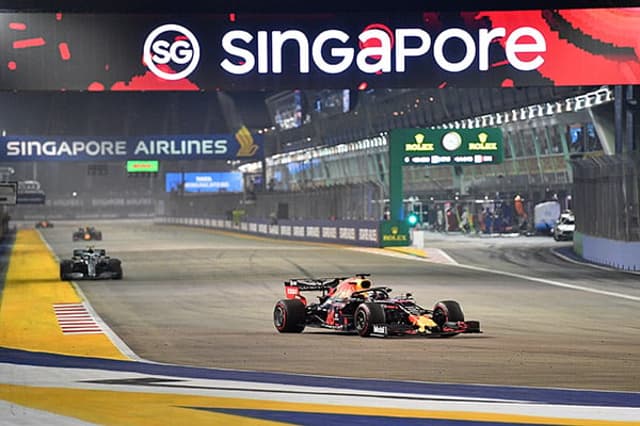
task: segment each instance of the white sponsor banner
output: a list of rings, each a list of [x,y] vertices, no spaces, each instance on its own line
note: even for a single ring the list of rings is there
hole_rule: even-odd
[[[339,237],[340,239],[351,240],[355,240],[356,238],[356,232],[355,228],[349,227],[340,227],[339,230]]]
[[[320,227],[318,226],[307,226],[306,229],[306,235],[307,237],[311,237],[320,238]]]
[[[228,220],[201,218],[163,218],[162,222],[205,227],[230,228],[246,232],[250,232],[268,235],[301,238],[320,239],[329,241],[342,240],[355,242],[359,241],[368,246],[377,246],[378,240],[378,230],[375,228],[360,228],[353,226],[316,226],[288,225],[273,225],[265,223],[244,222],[234,225],[232,221]]]
[[[124,206],[125,202],[124,198],[113,198],[109,199],[92,199],[91,201],[91,205],[94,206]]]
[[[358,231],[358,240],[365,241],[377,242],[378,240],[378,234],[377,229],[365,228],[360,228]]]
[[[280,228],[280,235],[287,236],[291,236],[292,234],[292,227],[288,225],[282,225]]]
[[[335,227],[323,227],[321,228],[322,234],[322,238],[335,239],[337,239],[337,228]]]
[[[80,200],[76,198],[72,199],[62,199],[50,200],[50,205],[58,207],[73,207],[82,206],[84,203]]]

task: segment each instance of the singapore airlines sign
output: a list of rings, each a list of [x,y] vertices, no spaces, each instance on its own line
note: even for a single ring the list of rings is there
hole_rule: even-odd
[[[208,160],[231,159],[263,159],[262,136],[252,134],[244,127],[232,135],[176,135],[112,138],[45,136],[10,136],[0,137],[0,161],[24,161],[97,160],[106,161],[128,159],[157,159],[172,160],[195,159]]]

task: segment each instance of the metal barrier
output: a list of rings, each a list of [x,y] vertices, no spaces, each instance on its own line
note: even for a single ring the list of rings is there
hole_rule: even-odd
[[[572,161],[574,173],[574,196],[573,205],[576,217],[576,230],[587,235],[621,241],[640,241],[640,153],[613,156],[602,156]]]

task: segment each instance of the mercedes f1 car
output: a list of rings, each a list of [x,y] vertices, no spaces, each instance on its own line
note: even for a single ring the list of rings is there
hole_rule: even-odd
[[[345,332],[358,333],[361,337],[375,336],[384,337],[396,335],[418,335],[430,337],[449,337],[464,333],[481,333],[479,321],[465,321],[463,310],[457,302],[452,300],[438,301],[432,309],[427,309],[417,304],[410,293],[392,297],[392,289],[387,287],[373,287],[368,274],[359,274],[353,277],[346,277],[311,279],[292,279],[284,282],[286,298],[278,301],[275,306],[273,316],[275,328],[282,333],[300,333],[307,327],[316,327]],[[304,291],[319,292],[318,302],[310,302],[300,293]]]
[[[122,279],[123,273],[120,259],[108,257],[105,249],[95,249],[91,246],[86,249],[74,249],[72,259],[64,259],[60,261],[60,279],[64,281],[75,279]]]
[[[98,240],[102,240],[102,232],[97,230],[93,227],[87,227],[83,228],[78,228],[78,230],[74,231],[72,235],[72,240],[75,241],[83,240],[85,241]]]

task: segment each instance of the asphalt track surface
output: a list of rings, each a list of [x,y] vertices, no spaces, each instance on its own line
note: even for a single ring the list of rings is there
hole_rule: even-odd
[[[552,254],[551,248],[562,246],[549,238],[484,239],[468,237],[429,237],[424,245],[429,248],[442,248],[459,265],[445,264],[410,256],[386,256],[381,249],[365,252],[339,246],[288,242],[194,228],[153,225],[145,223],[96,223],[105,239],[94,244],[122,260],[125,277],[122,281],[83,281],[77,282],[98,315],[141,359],[194,366],[332,376],[436,382],[631,391],[640,391],[640,276],[567,262]],[[308,328],[301,334],[279,334],[271,325],[274,302],[284,297],[283,281],[290,278],[345,276],[356,273],[370,273],[375,285],[386,285],[398,292],[411,292],[419,304],[430,306],[439,300],[454,299],[462,304],[467,319],[478,319],[485,333],[445,339],[405,338],[365,338]],[[85,244],[70,241],[73,228],[84,224],[57,224],[55,228],[40,231],[59,258],[69,257],[72,249]]]

